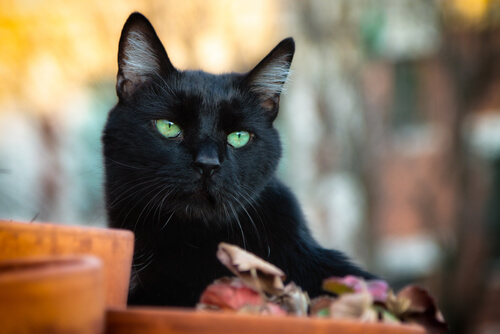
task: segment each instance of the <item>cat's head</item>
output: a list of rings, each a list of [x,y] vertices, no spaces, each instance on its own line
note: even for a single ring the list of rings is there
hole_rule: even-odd
[[[273,124],[278,112],[280,94],[287,77],[294,52],[294,41],[290,38],[283,40],[250,72],[216,75],[198,71],[180,71],[174,67],[149,21],[138,12],[129,17],[123,29],[119,45],[118,62],[119,68],[116,87],[119,102],[110,112],[103,134],[104,156],[106,172],[106,192],[109,216],[112,224],[127,227],[129,216],[135,221],[160,219],[160,224],[168,217],[214,221],[228,221],[251,205],[263,190],[275,173],[281,153],[281,144]]]

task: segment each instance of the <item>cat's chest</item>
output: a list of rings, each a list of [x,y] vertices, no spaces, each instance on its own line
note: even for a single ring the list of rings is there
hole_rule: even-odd
[[[144,250],[151,250],[155,261],[162,262],[166,265],[177,270],[187,271],[191,267],[196,267],[200,270],[206,267],[210,268],[217,262],[216,253],[218,244],[228,237],[223,233],[215,233],[204,228],[194,226],[183,226],[179,224],[181,226],[172,226],[156,233],[149,233],[146,235],[137,235],[137,242],[143,245]]]

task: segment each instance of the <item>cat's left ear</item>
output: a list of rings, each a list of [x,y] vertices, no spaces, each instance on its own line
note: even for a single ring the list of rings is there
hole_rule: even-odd
[[[280,42],[255,68],[246,75],[244,81],[247,86],[252,91],[260,97],[262,106],[268,110],[273,120],[277,116],[279,105],[279,101],[282,90],[290,71],[290,66],[295,50],[295,44],[293,38],[289,37]]]

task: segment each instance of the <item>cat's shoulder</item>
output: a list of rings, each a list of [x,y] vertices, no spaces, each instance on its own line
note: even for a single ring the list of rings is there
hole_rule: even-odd
[[[281,211],[289,215],[301,215],[301,211],[300,206],[298,200],[291,189],[282,181],[278,177],[274,176],[269,182],[263,194],[262,199],[264,203],[273,208],[273,210]]]

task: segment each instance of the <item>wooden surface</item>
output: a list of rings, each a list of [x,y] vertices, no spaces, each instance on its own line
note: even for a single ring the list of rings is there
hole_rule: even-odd
[[[307,318],[240,315],[226,313],[198,312],[190,310],[183,310],[163,308],[145,308],[135,307],[127,310],[109,309],[106,318],[106,334],[191,334],[197,333],[210,334],[268,334],[272,333],[317,334],[329,333],[346,334],[425,334],[424,329],[418,326],[381,324],[377,323],[364,323],[352,321],[343,321],[328,319],[313,319]]]
[[[132,232],[123,230],[52,224],[44,223],[31,223],[0,221],[0,261],[28,256],[36,256],[70,254],[90,254],[98,257],[103,261],[104,275],[105,301],[107,306],[122,307],[126,305],[133,250],[134,236]]]
[[[102,263],[98,258],[86,256],[49,256],[0,261],[0,333],[29,334],[33,333],[42,334],[94,334],[103,333],[104,327],[104,297]]]

